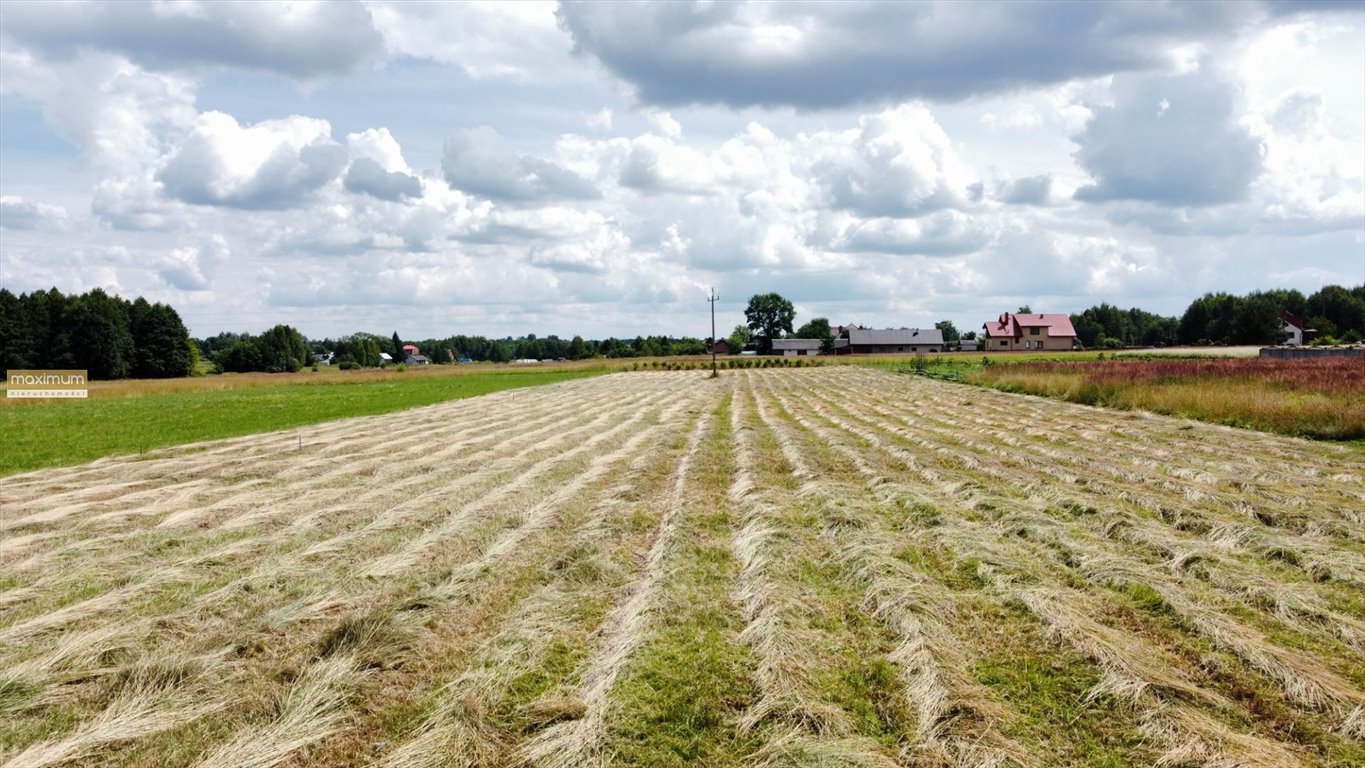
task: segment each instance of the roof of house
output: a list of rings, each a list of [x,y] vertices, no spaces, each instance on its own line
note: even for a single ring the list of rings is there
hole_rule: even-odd
[[[393,358],[389,354],[385,352],[381,352],[380,355],[381,360],[391,361]]]
[[[1280,315],[1281,319],[1286,323],[1305,332],[1312,332],[1317,330],[1309,328],[1303,319],[1285,310],[1281,310]]]
[[[941,329],[868,329],[852,328],[849,332],[849,342],[850,346],[873,345],[929,345],[940,346],[945,344]]]
[[[1075,337],[1076,333],[1068,315],[1063,313],[1038,313],[1016,314],[1006,312],[998,320],[986,322],[983,326],[988,337],[1012,337],[1017,338],[1023,335],[1022,328],[1037,327],[1047,327],[1049,337]]]
[[[419,363],[424,362],[428,362],[428,358],[426,356],[418,354],[410,354],[407,359]]]
[[[819,349],[822,343],[820,339],[812,339],[790,338],[788,339],[775,339],[772,344],[774,350],[814,350]]]
[[[417,346],[410,344],[401,346],[403,351],[409,351],[415,353],[419,351],[419,349]]]

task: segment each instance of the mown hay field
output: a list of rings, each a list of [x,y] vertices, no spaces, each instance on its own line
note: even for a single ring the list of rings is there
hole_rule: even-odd
[[[696,371],[622,373],[303,428],[0,478],[0,766],[866,766],[1345,766],[1365,763],[1365,458],[1359,450],[1137,413],[1117,412],[853,367],[729,371],[716,380]]]

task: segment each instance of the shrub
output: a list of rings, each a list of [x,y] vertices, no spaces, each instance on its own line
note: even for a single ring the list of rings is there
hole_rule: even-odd
[[[406,364],[401,363],[395,366],[395,371],[399,373],[406,372],[407,368]]]
[[[342,370],[351,370],[360,368],[361,366],[354,362],[349,360],[340,362],[338,367]],[[316,370],[316,367],[313,369]]]

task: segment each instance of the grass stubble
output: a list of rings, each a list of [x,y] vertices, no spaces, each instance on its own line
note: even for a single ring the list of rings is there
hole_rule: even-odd
[[[567,766],[571,765],[960,766],[1110,765],[1341,766],[1365,762],[1365,538],[1361,532],[1365,463],[1349,449],[1148,415],[1110,412],[856,368],[736,371],[712,382],[696,371],[622,374],[368,418],[0,479],[0,766],[143,765]]]

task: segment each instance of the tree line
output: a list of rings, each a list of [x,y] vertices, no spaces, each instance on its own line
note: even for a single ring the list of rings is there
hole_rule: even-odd
[[[1329,284],[1306,297],[1301,291],[1278,289],[1252,292],[1242,296],[1220,292],[1207,294],[1192,301],[1180,317],[1167,317],[1134,308],[1124,309],[1104,303],[1070,316],[1080,343],[1089,348],[1116,348],[1126,346],[1159,346],[1252,345],[1281,343],[1285,339],[1280,314],[1282,310],[1294,314],[1319,333],[1314,343],[1355,343],[1365,339],[1365,285],[1349,288]]]
[[[19,294],[0,288],[0,364],[6,369],[85,369],[90,379],[149,378],[184,377],[193,373],[200,358],[178,313],[170,305],[149,302],[140,296],[132,302],[97,289],[78,295],[66,295],[55,289]]]

